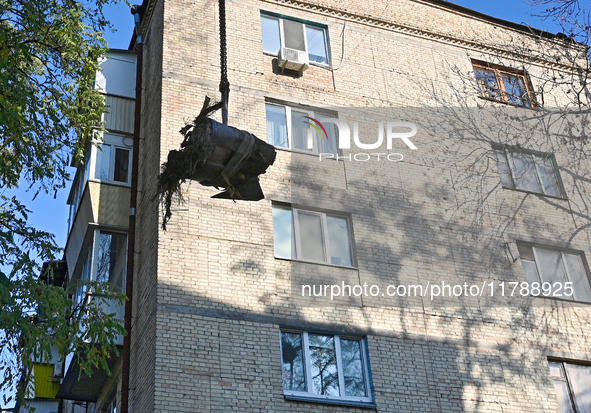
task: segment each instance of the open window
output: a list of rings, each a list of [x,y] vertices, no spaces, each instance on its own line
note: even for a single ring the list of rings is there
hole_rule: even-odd
[[[309,62],[321,65],[329,65],[327,30],[326,26],[321,25],[299,20],[282,17],[277,15],[265,13],[261,15],[261,23],[263,50],[267,54],[278,55],[283,48],[305,53]]]

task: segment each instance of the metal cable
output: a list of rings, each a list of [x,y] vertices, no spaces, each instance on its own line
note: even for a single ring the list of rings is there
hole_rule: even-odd
[[[340,63],[338,67],[332,69],[333,72],[340,69],[342,67],[345,57],[345,31],[347,27],[347,21],[345,21],[342,33],[342,52],[341,59]]]
[[[219,87],[222,97],[222,117],[223,123],[227,125],[228,121],[228,105],[230,85],[228,80],[227,69],[227,49],[226,26],[226,19],[225,0],[219,0],[219,25],[220,47],[220,62],[221,78]]]
[[[220,47],[220,57],[221,75],[220,92],[224,84],[225,86],[228,82],[227,75],[227,49],[226,26],[225,0],[219,0],[219,25]]]

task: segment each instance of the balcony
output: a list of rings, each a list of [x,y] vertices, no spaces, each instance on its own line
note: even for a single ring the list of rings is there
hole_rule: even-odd
[[[84,262],[83,251],[93,242],[93,230],[99,227],[105,227],[122,231],[127,231],[129,215],[129,201],[130,191],[129,187],[106,183],[88,181],[83,193],[69,236],[65,250],[65,257],[68,264],[70,280],[79,278],[75,275],[81,273]]]

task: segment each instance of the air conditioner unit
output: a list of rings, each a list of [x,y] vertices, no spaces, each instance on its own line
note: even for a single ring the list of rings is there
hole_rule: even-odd
[[[308,57],[307,52],[294,49],[290,48],[282,47],[279,52],[278,57],[279,66],[283,69],[287,69],[297,71],[301,73],[308,69],[309,65]]]
[[[53,367],[53,377],[56,378],[62,378],[63,376],[63,370],[64,364],[61,360],[60,362],[56,362]]]

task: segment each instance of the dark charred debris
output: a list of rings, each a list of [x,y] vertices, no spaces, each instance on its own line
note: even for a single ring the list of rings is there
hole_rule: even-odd
[[[166,226],[172,215],[171,209],[173,198],[179,203],[183,202],[181,185],[188,180],[196,181],[205,186],[211,186],[224,191],[211,197],[216,198],[249,201],[257,201],[265,198],[257,176],[266,172],[267,168],[275,162],[276,152],[273,146],[259,139],[252,134],[218,122],[209,117],[222,107],[222,102],[211,104],[210,98],[206,97],[201,111],[194,121],[183,127],[180,132],[184,137],[180,150],[170,150],[167,160],[162,166],[162,173],[158,176],[157,193],[165,211],[162,227],[166,230]]]

